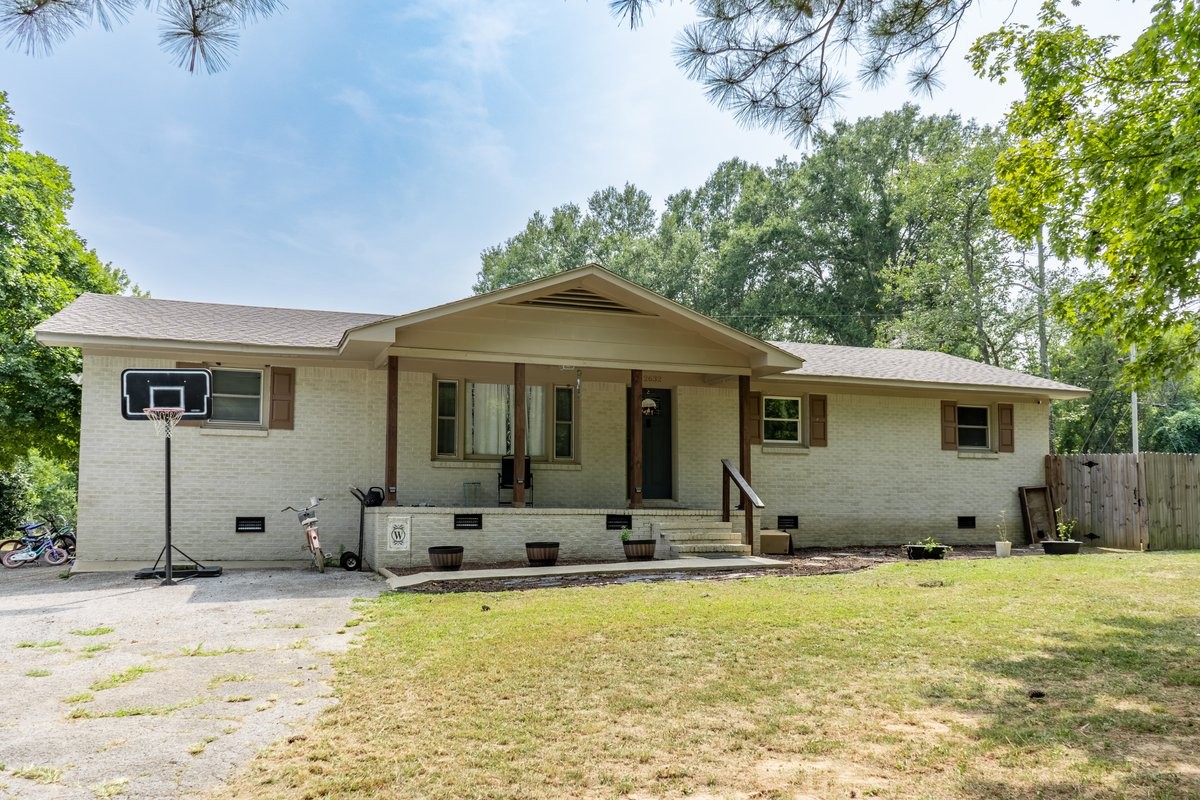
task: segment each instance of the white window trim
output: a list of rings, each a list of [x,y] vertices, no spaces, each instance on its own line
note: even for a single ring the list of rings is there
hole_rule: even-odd
[[[436,379],[434,383],[432,449],[434,459],[447,460],[460,460],[463,449],[462,421],[464,416],[462,407],[463,399],[463,381],[448,379]],[[455,428],[454,445],[454,453],[442,453],[438,451],[439,444],[438,427],[441,420],[445,418],[440,413],[439,405],[440,397],[440,389],[442,384],[455,384],[455,411],[453,419]]]
[[[981,405],[956,403],[956,435],[959,442],[958,449],[970,452],[995,452],[993,445],[996,438],[992,429],[996,415],[994,405]],[[984,409],[987,418],[984,425],[962,425],[957,418],[958,411],[964,408]],[[985,432],[985,445],[963,445],[961,433],[963,428],[978,430],[982,428]]]
[[[214,373],[214,386],[216,372],[246,372],[255,373],[259,375],[258,412],[258,421],[229,420],[212,417],[205,421],[205,425],[250,429],[265,429],[266,425],[264,407],[267,393],[265,388],[269,378],[267,369],[263,368],[241,367],[209,366],[205,368]],[[243,394],[220,393],[221,396],[246,398],[252,396]],[[215,400],[220,394],[214,391],[212,395],[214,412],[216,405]]]
[[[762,447],[772,447],[789,446],[794,447],[806,444],[804,425],[805,409],[805,396],[767,395],[763,393],[760,414]],[[794,401],[797,405],[797,417],[795,421],[797,425],[797,435],[795,439],[771,439],[767,437],[767,420],[792,422],[786,418],[772,417],[767,417],[767,404],[769,400]]]
[[[579,437],[579,396],[574,386],[565,384],[555,384],[551,386],[549,405],[551,412],[548,416],[549,433],[547,440],[549,444],[548,451],[549,460],[565,464],[578,463]],[[557,393],[560,388],[571,392],[572,415],[570,422],[571,430],[571,454],[565,457],[557,456],[557,426],[559,421],[557,417]]]

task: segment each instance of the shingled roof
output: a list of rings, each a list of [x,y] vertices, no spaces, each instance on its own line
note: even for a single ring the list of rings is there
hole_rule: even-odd
[[[36,327],[38,333],[79,336],[178,342],[310,348],[338,348],[347,329],[391,318],[386,315],[244,306],[154,299],[88,293],[81,296],[73,303]]]
[[[854,382],[866,380],[909,384],[964,385],[993,387],[1026,391],[1043,391],[1053,394],[1085,395],[1085,389],[939,352],[883,348],[873,348],[785,342],[771,342],[776,346],[804,359],[804,367],[784,374],[806,378],[831,378]]]

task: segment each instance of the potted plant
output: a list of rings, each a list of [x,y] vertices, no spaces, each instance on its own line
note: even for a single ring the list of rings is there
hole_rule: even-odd
[[[907,544],[903,546],[908,558],[913,560],[934,559],[939,560],[943,559],[945,554],[953,550],[951,546],[942,544],[936,541],[934,537],[929,536],[915,544]]]
[[[526,542],[525,546],[528,561],[531,567],[548,566],[553,566],[557,561],[559,553],[559,542]]]
[[[656,543],[656,539],[632,539],[632,532],[628,529],[622,529],[621,534],[621,539],[626,559],[630,561],[648,561],[654,558]]]
[[[1006,520],[1006,512],[1001,511],[1000,522],[996,527],[998,532],[998,538],[995,542],[996,557],[1010,557],[1012,544],[1008,536]]]
[[[1056,538],[1043,541],[1042,545],[1045,553],[1051,555],[1078,554],[1082,545],[1081,541],[1075,539],[1074,534],[1078,525],[1078,520],[1074,518],[1065,519],[1061,517],[1062,508],[1055,509],[1056,527]]]
[[[430,546],[428,552],[430,563],[435,571],[454,571],[460,569],[463,558],[464,546]]]

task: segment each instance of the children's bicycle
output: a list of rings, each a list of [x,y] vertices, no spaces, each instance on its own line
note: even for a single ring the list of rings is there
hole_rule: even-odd
[[[37,562],[39,558],[48,565],[55,566],[63,564],[70,559],[70,554],[65,548],[58,546],[48,533],[40,536],[28,535],[22,538],[23,545],[17,549],[6,551],[0,554],[0,564],[7,568],[17,568]]]
[[[70,555],[74,556],[76,547],[76,538],[73,526],[63,517],[57,514],[43,517],[43,522],[26,522],[17,529],[20,533],[19,537],[9,538],[0,541],[0,553],[22,548],[37,537],[48,534],[58,548],[67,550]],[[39,531],[44,526],[48,526],[48,531]]]
[[[291,511],[296,512],[300,523],[304,528],[305,534],[305,548],[311,551],[315,565],[319,572],[324,572],[325,564],[325,557],[321,549],[318,532],[318,520],[315,509],[324,498],[316,497],[310,497],[310,505],[302,509],[297,509],[290,506],[286,507],[280,511]]]

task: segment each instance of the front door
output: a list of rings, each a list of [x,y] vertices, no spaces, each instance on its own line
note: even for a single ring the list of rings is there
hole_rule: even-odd
[[[643,427],[642,443],[643,459],[643,499],[671,499],[673,495],[672,430],[672,410],[670,389],[644,389],[644,396],[653,399],[657,405],[656,412],[650,416],[640,416],[639,422]],[[627,454],[631,438],[627,436]]]

